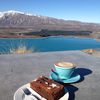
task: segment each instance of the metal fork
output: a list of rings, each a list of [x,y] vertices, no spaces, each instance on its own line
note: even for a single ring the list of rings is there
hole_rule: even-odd
[[[41,100],[39,97],[31,93],[29,89],[28,88],[24,88],[23,91],[26,95],[30,95],[34,96],[37,100]]]

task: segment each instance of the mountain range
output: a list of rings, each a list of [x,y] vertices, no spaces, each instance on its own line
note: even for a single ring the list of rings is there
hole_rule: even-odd
[[[77,21],[70,20],[66,20],[54,18],[45,16],[38,15],[34,14],[30,14],[17,11],[7,11],[5,12],[0,12],[0,28],[23,28],[28,29],[34,31],[39,31],[43,29],[52,30],[57,30],[72,31],[82,31],[80,30],[85,31],[100,31],[100,24],[94,23],[89,23]]]

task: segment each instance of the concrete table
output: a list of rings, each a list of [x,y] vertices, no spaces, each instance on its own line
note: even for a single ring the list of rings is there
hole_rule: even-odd
[[[68,100],[100,100],[100,60],[99,56],[98,58],[84,53],[80,51],[65,51],[61,52],[49,52],[41,53],[25,54],[17,55],[19,54],[5,55],[0,55],[0,100],[13,100],[13,97],[14,93],[18,88],[34,79],[35,78],[41,75],[44,75],[49,76],[50,72],[50,69],[53,68],[53,64],[58,61],[68,61],[73,62],[77,64],[77,67],[76,72],[80,74],[81,76],[82,77],[80,82],[71,84],[65,84],[68,90],[70,95],[70,99]]]

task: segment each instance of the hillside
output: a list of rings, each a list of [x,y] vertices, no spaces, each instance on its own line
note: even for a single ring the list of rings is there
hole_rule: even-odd
[[[3,33],[3,35],[9,33],[21,33],[36,32],[40,32],[42,30],[57,31],[80,31],[78,32],[83,31],[98,32],[100,31],[100,24],[94,23],[88,23],[77,21],[66,20],[53,18],[51,17],[44,16],[33,14],[27,14],[22,12],[14,11],[8,11],[6,12],[0,12],[0,32],[1,36]]]
[[[18,27],[22,28],[20,27],[25,28],[32,28],[34,30],[38,31],[42,29],[55,30],[53,29],[58,30],[83,30],[87,31],[85,30],[92,31],[100,31],[100,24],[90,23],[85,23],[77,21],[66,20],[53,18],[49,17],[42,16],[33,14],[34,15],[29,14],[21,13],[23,12],[13,11],[8,11],[6,12],[0,12],[0,27],[17,27],[18,29]]]

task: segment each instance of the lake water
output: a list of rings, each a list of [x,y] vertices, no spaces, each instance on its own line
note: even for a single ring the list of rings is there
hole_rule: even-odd
[[[74,50],[79,50],[91,48],[100,48],[100,41],[94,40],[96,39],[88,38],[84,38],[68,37],[64,37],[60,36],[62,37],[58,36],[60,37],[52,37],[40,38],[34,39],[30,38],[29,40],[29,38],[25,39],[13,39],[15,38],[10,39],[6,38],[4,39],[0,39],[0,53],[4,54],[7,53],[11,53],[12,50],[15,50],[19,48],[20,47],[24,47],[28,50],[31,50],[33,52],[42,52],[55,51],[59,51]]]

